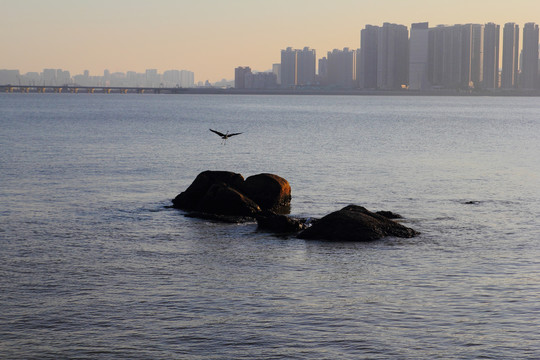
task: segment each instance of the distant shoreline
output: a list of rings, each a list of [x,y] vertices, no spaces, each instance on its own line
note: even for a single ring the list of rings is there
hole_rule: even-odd
[[[333,95],[364,96],[483,96],[498,97],[503,96],[508,97],[536,97],[540,96],[540,90],[531,90],[513,89],[505,90],[501,89],[491,90],[467,90],[445,89],[424,91],[410,90],[378,90],[311,88],[277,89],[250,89],[218,88],[212,87],[202,88],[157,88],[135,87],[107,86],[77,86],[73,85],[65,86],[41,86],[19,85],[0,85],[0,92],[5,93],[95,93],[118,94],[138,93],[139,94],[175,94],[220,95],[325,95],[329,96]]]
[[[517,96],[536,97],[540,96],[540,90],[516,90],[476,91],[462,91],[445,89],[443,90],[419,91],[413,90],[386,90],[340,89],[333,90],[329,89],[230,89],[203,88],[186,89],[185,94],[213,94],[236,95],[339,95],[362,96]]]

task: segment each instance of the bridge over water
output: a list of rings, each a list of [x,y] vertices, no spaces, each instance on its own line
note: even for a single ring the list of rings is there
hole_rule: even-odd
[[[162,94],[180,94],[188,91],[188,88],[175,87],[169,88],[161,87],[157,88],[151,87],[132,87],[110,86],[89,86],[67,85],[62,86],[42,85],[14,85],[9,84],[5,85],[0,85],[0,92],[17,93],[103,93],[107,94],[114,93],[120,93],[124,94],[131,93],[145,94],[143,93]]]

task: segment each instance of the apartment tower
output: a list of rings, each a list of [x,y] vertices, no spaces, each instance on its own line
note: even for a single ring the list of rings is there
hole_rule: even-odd
[[[381,89],[398,89],[408,84],[409,56],[409,45],[408,30],[406,26],[402,25],[388,23],[384,23],[378,32],[377,61],[377,87]]]
[[[525,89],[533,89],[538,87],[538,73],[539,51],[539,28],[537,24],[533,23],[524,24],[523,33],[522,62],[521,87]]]
[[[344,88],[350,88],[354,87],[356,76],[356,51],[345,48],[342,50],[335,49],[331,52],[328,52],[327,57],[327,69],[326,78],[327,84]]]
[[[377,88],[377,78],[378,36],[379,27],[377,26],[367,25],[361,32],[360,66],[359,67],[359,88],[372,89]]]
[[[305,47],[301,50],[297,50],[297,85],[311,85],[315,82],[316,70],[316,53],[314,49],[309,49],[309,47]]]
[[[416,23],[411,25],[410,35],[409,58],[409,89],[416,90],[425,90],[429,89],[428,74],[429,36],[429,24],[426,22],[422,23]]]
[[[297,67],[297,51],[292,49],[290,46],[286,49],[281,51],[281,72],[280,81],[282,87],[289,87],[297,85],[297,75],[296,71]]]
[[[499,87],[499,61],[500,25],[489,23],[484,25],[484,41],[483,45],[484,49],[483,54],[483,74],[482,87],[486,89],[495,89]]]
[[[502,58],[503,56],[501,79],[501,87],[508,89],[517,87],[519,55],[519,26],[514,23],[506,23],[503,30],[503,51]]]

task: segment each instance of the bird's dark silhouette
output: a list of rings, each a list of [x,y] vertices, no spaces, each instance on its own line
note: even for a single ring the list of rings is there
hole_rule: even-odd
[[[212,129],[208,129],[212,132],[216,134],[222,138],[223,139],[223,143],[225,143],[228,138],[236,135],[243,134],[241,133],[229,133],[228,131],[224,134],[218,131]]]

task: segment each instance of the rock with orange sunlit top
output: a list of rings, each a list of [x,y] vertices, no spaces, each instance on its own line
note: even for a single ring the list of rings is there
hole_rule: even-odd
[[[263,210],[271,210],[282,213],[290,212],[291,189],[288,181],[274,174],[261,174],[250,177],[244,181],[243,176],[234,172],[222,171],[204,171],[197,176],[193,183],[173,200],[173,207],[192,212],[192,214],[211,214],[243,217],[248,216],[254,217]]]
[[[241,186],[242,192],[258,204],[262,209],[271,210],[277,213],[290,213],[291,191],[290,183],[283,178],[273,174],[264,173],[262,174],[254,175],[247,178]]]

